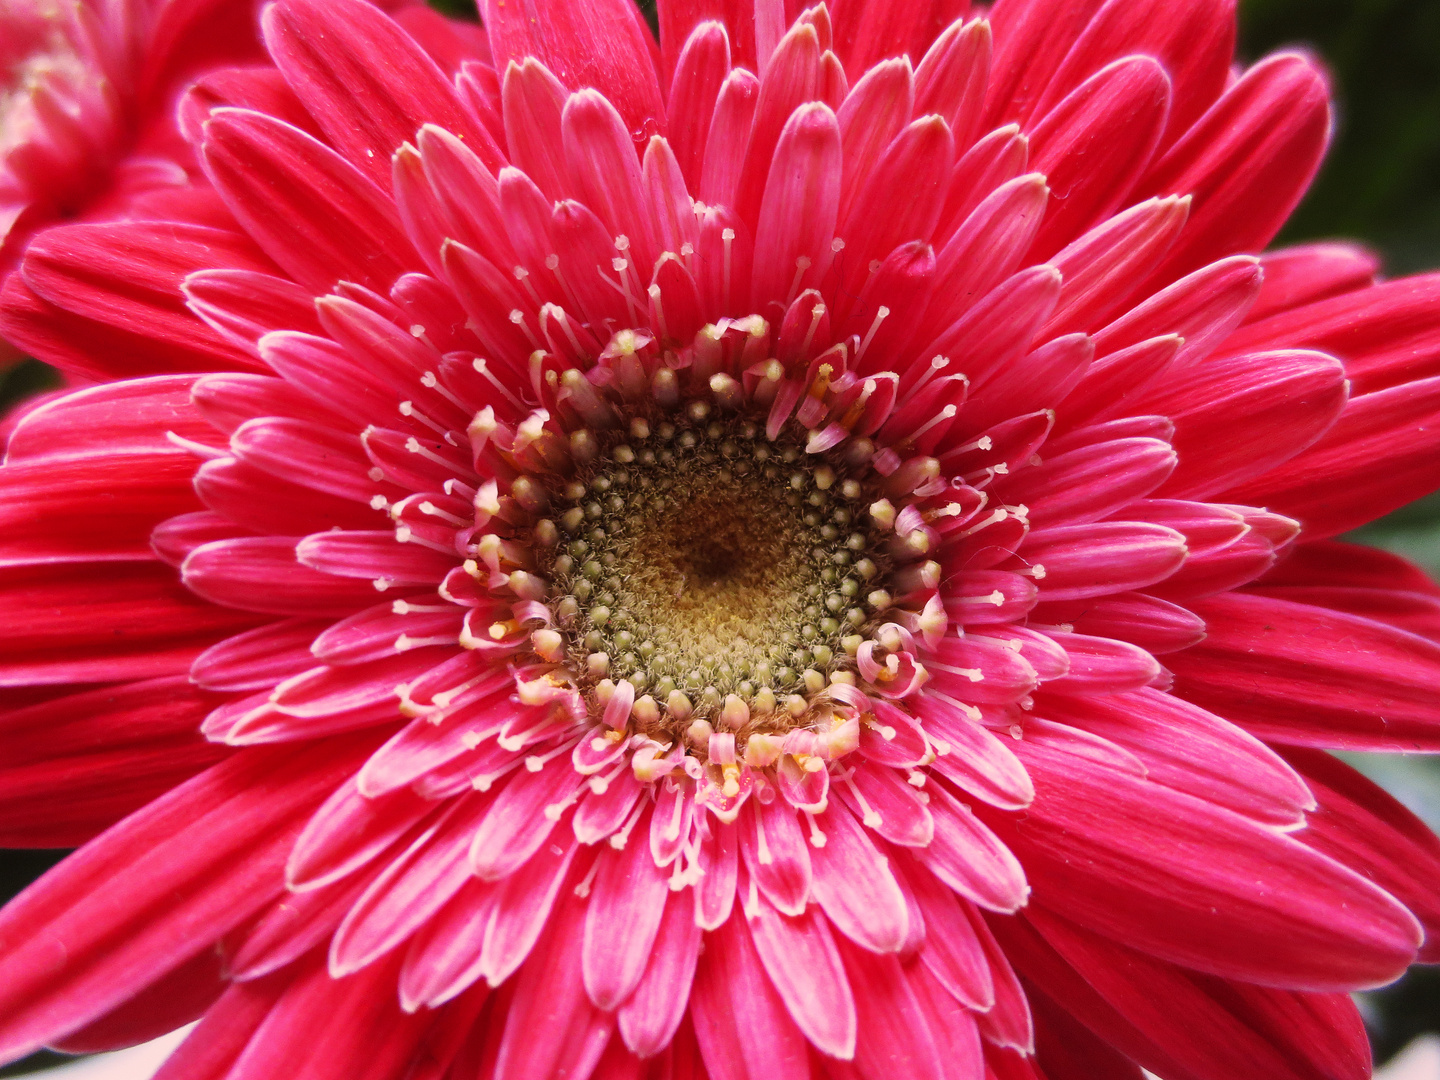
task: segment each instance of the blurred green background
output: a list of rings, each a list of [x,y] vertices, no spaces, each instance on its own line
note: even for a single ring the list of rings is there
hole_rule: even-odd
[[[1276,48],[1300,44],[1316,50],[1331,70],[1338,107],[1336,142],[1314,187],[1282,233],[1280,243],[1324,237],[1361,239],[1380,251],[1389,276],[1440,268],[1440,0],[1241,0],[1243,57],[1249,61]],[[1362,997],[1378,1059],[1385,1060],[1419,1033],[1440,1031],[1440,968],[1416,968],[1397,985]],[[1357,532],[1351,538],[1394,551],[1417,562],[1440,580],[1440,494],[1418,501]],[[1440,758],[1353,754],[1349,759],[1440,831]]]
[[[1276,48],[1300,45],[1318,52],[1332,72],[1339,109],[1337,139],[1317,183],[1280,238],[1282,243],[1335,236],[1362,240],[1379,250],[1390,276],[1440,267],[1440,0],[1241,0],[1241,57],[1248,62]],[[1379,1060],[1386,1059],[1418,1033],[1440,1030],[1440,968],[1416,970],[1395,986],[1363,997]],[[1440,496],[1431,496],[1365,528],[1353,537],[1413,558],[1440,579]],[[1440,759],[1369,756],[1353,760],[1440,831]],[[0,854],[0,899],[6,899],[49,865],[59,853],[28,852]],[[30,361],[0,377],[0,407],[50,384],[45,367]],[[1,1077],[48,1066],[57,1059],[45,1055],[0,1071]],[[454,13],[464,0],[438,0],[436,5]]]

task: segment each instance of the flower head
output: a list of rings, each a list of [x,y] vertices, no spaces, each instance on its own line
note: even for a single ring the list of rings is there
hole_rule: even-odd
[[[1359,1077],[1369,1059],[1347,990],[1390,981],[1429,946],[1440,841],[1321,747],[1436,749],[1437,588],[1400,562],[1326,539],[1436,486],[1433,279],[1375,285],[1369,256],[1340,244],[1258,256],[1310,180],[1329,133],[1324,81],[1304,55],[1276,56],[1232,80],[1228,6],[1000,0],[987,20],[875,2],[705,21],[683,3],[661,8],[661,52],[624,1],[485,4],[487,44],[413,17],[410,29],[358,0],[278,0],[261,20],[273,68],[211,73],[180,105],[181,124],[221,205],[209,219],[64,226],[39,236],[16,277],[66,299],[46,314],[7,287],[0,324],[16,342],[103,383],[35,409],[17,425],[0,481],[14,492],[0,549],[5,679],[27,703],[0,722],[17,762],[0,817],[6,843],[89,844],[0,916],[0,1048],[109,1046],[205,1015],[164,1076],[426,1076],[1017,1077],[1109,1075]]]

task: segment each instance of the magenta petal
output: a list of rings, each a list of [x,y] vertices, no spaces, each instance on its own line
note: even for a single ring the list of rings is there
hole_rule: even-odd
[[[1363,617],[1267,597],[1231,594],[1192,603],[1210,629],[1205,643],[1167,658],[1177,675],[1177,694],[1238,723],[1259,737],[1301,745],[1361,749],[1428,749],[1440,744],[1440,705],[1433,690],[1440,675],[1440,645]]]
[[[613,1019],[595,1007],[585,993],[581,971],[581,952],[573,946],[583,932],[585,902],[573,895],[565,897],[517,979],[495,1068],[496,1080],[526,1080],[541,1076],[589,1076],[613,1032]]]
[[[482,10],[484,24],[489,34],[491,50],[500,65],[534,57],[551,69],[572,90],[593,85],[617,106],[633,139],[639,143],[660,132],[665,115],[652,54],[654,43],[637,12],[620,0],[572,1],[542,5],[530,0],[507,3],[485,0]]]
[[[1422,936],[1418,923],[1399,903],[1366,879],[1283,834],[1234,813],[1069,751],[1060,740],[1026,740],[1016,747],[1037,785],[1037,798],[1028,810],[1023,830],[986,816],[1024,859],[1039,903],[1062,904],[1069,918],[1093,930],[1118,936],[1159,957],[1219,975],[1282,987],[1324,990],[1380,985],[1395,978],[1413,958]],[[1084,862],[1073,858],[1077,849],[1088,853]]]
[[[985,947],[957,897],[936,877],[912,859],[897,860],[909,890],[924,918],[926,930],[925,942],[919,953],[920,961],[956,1000],[973,1011],[982,1012],[992,1008],[996,1001],[995,985]]]
[[[816,824],[825,837],[825,842],[814,849],[811,858],[814,869],[813,895],[828,918],[847,937],[873,952],[897,952],[907,940],[908,924],[905,897],[888,864],[854,816],[841,806],[834,806],[816,818]]]
[[[67,1053],[97,1053],[137,1045],[173,1031],[203,1015],[222,994],[228,982],[217,950],[206,950],[134,995],[118,1008],[50,1045]]]
[[[1306,817],[1306,828],[1295,837],[1371,878],[1406,905],[1424,926],[1427,938],[1419,953],[1419,961],[1431,964],[1440,953],[1440,908],[1436,883],[1440,870],[1440,841],[1423,822],[1377,785],[1327,753],[1299,748],[1287,749],[1286,756],[1303,775],[1319,806]]]
[[[631,837],[620,850],[601,851],[588,905],[581,944],[583,981],[592,1001],[600,1008],[611,1012],[630,997],[641,980],[659,929],[668,893],[667,872],[656,864],[642,835]]]
[[[693,915],[693,903],[682,891],[671,893],[665,901],[663,918],[643,975],[633,994],[618,1010],[617,1019],[624,1042],[638,1057],[649,1058],[662,1051],[671,1041],[685,1014],[701,944],[701,931]]]
[[[307,134],[284,123],[247,110],[220,109],[208,120],[202,157],[212,181],[261,248],[300,281],[322,295],[340,279],[387,287],[405,271],[420,269],[418,257],[396,221],[392,204],[381,190],[337,154]]]
[[[1241,728],[1194,706],[1152,689],[1112,697],[1048,698],[1037,708],[1050,718],[1100,736],[1127,749],[1143,761],[1149,779],[1276,826],[1293,827],[1304,821],[1305,812],[1314,808],[1314,800],[1304,781],[1273,751]]]
[[[501,890],[496,899],[494,915],[485,926],[479,969],[492,986],[498,986],[511,976],[529,954],[546,925],[578,851],[578,845],[573,842],[546,844],[533,858],[500,884]],[[582,856],[581,867],[589,864]]]
[[[738,911],[708,938],[696,970],[690,1014],[707,1071],[714,1080],[807,1080],[811,1075],[807,1041],[787,1011],[787,1006],[767,974],[743,916]],[[839,971],[837,955],[833,968]]]
[[[403,1016],[393,996],[394,964],[379,964],[346,980],[333,980],[322,964],[303,968],[254,1034],[228,1075],[237,1080],[257,1080],[282,1073],[292,1065],[317,1080],[335,1080],[356,1075],[363,1069],[373,1069],[380,1075],[402,1068],[415,1051],[430,1018]],[[356,1026],[330,1023],[337,1014],[352,1017]]]
[[[920,1005],[898,959],[889,955],[878,955],[842,940],[839,945],[846,971],[855,993],[857,1009],[865,1022],[860,1026],[854,1052],[855,1068],[860,1076],[873,1080],[894,1076],[914,1077],[918,1080],[945,1080],[948,1076],[929,1028],[926,1012]]]
[[[0,964],[4,1022],[0,1027],[0,1053],[10,1058],[84,1026],[182,959],[203,949],[283,889],[282,861],[309,811],[355,764],[355,755],[325,743],[303,753],[250,751],[236,755],[155,802],[82,850],[11,904],[0,921],[0,939],[7,943]]]
[[[757,898],[752,906],[747,900],[747,921],[758,955],[789,1015],[817,1048],[833,1057],[848,1059],[854,1054],[857,1029],[857,1014],[850,984],[843,968],[836,942],[823,915],[811,908],[799,916],[788,916],[776,911],[764,898]]]
[[[803,911],[811,893],[812,859],[805,834],[794,809],[781,798],[766,805],[752,799],[742,810],[737,827],[740,850],[751,878],[775,907],[786,914],[797,915]]]
[[[346,915],[330,944],[329,963],[331,974],[338,979],[367,966],[405,940],[434,915],[470,878],[468,851],[476,819],[484,810],[484,795],[474,794],[467,799],[452,800],[441,818],[415,838],[409,848],[379,874]]]
[[[263,19],[266,41],[273,59],[296,94],[334,146],[379,184],[388,185],[391,155],[425,123],[434,123],[466,138],[472,146],[484,147],[483,129],[472,123],[457,99],[453,86],[410,36],[373,6],[353,0],[286,0],[266,10]]]
[[[575,773],[566,755],[561,755],[533,770],[527,768],[515,774],[490,806],[475,833],[471,847],[471,865],[477,875],[486,880],[496,880],[506,877],[530,858],[550,834],[566,806],[576,798],[583,778]]]
[[[1025,870],[1007,846],[966,807],[937,785],[931,791],[930,808],[935,820],[935,835],[929,847],[916,851],[917,858],[944,883],[962,896],[990,910],[1011,912],[1025,904],[1029,891]]]

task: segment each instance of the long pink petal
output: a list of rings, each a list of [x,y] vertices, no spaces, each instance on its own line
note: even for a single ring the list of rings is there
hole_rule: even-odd
[[[823,912],[842,934],[871,952],[896,952],[906,943],[909,929],[905,898],[887,862],[848,809],[836,805],[814,819],[826,841],[812,852],[814,875],[812,891]]]
[[[82,850],[8,906],[0,923],[3,1023],[0,1027],[0,1053],[12,1058],[81,1027],[184,958],[198,952],[263,905],[284,886],[280,865],[310,809],[355,766],[357,754],[323,743],[301,753],[254,751],[238,754],[158,800]]]
[[[1260,251],[1274,236],[1312,180],[1329,140],[1332,122],[1326,80],[1311,57],[1292,53],[1273,56],[1252,67],[1194,124],[1141,181],[1142,194],[1191,195],[1194,199],[1186,230],[1150,281],[1158,285],[1236,251]]]
[[[1146,766],[1148,779],[1276,826],[1295,827],[1314,806],[1313,797],[1303,781],[1276,753],[1242,729],[1170,695],[1147,689],[1113,697],[1049,698],[1039,708],[1047,717],[1109,739],[1137,755]]]
[[[1226,498],[1267,506],[1304,523],[1307,537],[1321,539],[1358,527],[1435,489],[1440,482],[1440,456],[1435,452],[1440,435],[1440,377],[1433,377],[1352,398],[1331,429],[1307,450],[1273,471],[1243,484]]]
[[[877,955],[842,939],[839,946],[847,975],[855,993],[857,1010],[864,1020],[858,1031],[854,1055],[856,1072],[867,1080],[879,1080],[894,1076],[914,1077],[918,1080],[945,1080],[949,1075],[941,1061],[935,1041],[931,1034],[926,1012],[919,1003],[898,959],[891,955]]]
[[[1428,826],[1377,785],[1329,754],[1300,748],[1287,749],[1285,755],[1302,775],[1319,805],[1307,818],[1307,826],[1296,838],[1372,878],[1409,908],[1424,925],[1427,938],[1419,953],[1420,962],[1431,962],[1440,952],[1436,930],[1440,917],[1435,881],[1440,869],[1440,842]]]
[[[935,820],[935,835],[930,846],[916,851],[915,856],[937,877],[958,894],[989,910],[1011,912],[1024,905],[1030,890],[1025,870],[1007,846],[964,805],[937,785],[931,791],[930,808]]]
[[[620,850],[600,851],[580,945],[583,979],[587,993],[598,1008],[612,1012],[628,999],[640,983],[658,933],[666,905],[668,872],[656,865],[644,836],[642,817],[641,835],[631,837]]]
[[[1149,56],[1132,56],[1114,62],[1087,79],[1031,128],[1031,167],[1046,176],[1053,196],[1052,206],[1031,248],[1031,259],[1047,258],[1120,207],[1152,159],[1158,145],[1170,110],[1171,82],[1164,68]]]
[[[761,897],[752,906],[747,903],[747,921],[758,956],[790,1016],[813,1045],[830,1056],[848,1059],[854,1054],[857,1031],[857,1015],[851,985],[846,976],[836,942],[823,915],[812,909],[797,917],[780,913]]]
[[[834,114],[823,104],[813,103],[795,110],[780,135],[759,208],[754,261],[757,269],[751,289],[756,304],[789,296],[793,280],[812,281],[828,261],[837,218],[840,175],[840,137]]]
[[[469,879],[468,851],[477,816],[484,812],[483,795],[473,794],[468,798],[451,801],[443,816],[416,838],[409,848],[379,874],[346,915],[330,943],[329,966],[333,978],[342,978],[368,965],[403,942],[440,909]]]
[[[787,1012],[786,1004],[767,975],[743,916],[737,911],[707,938],[695,975],[690,1015],[706,1069],[713,1080],[807,1080],[811,1075],[806,1038]]]
[[[1208,623],[1208,639],[1193,650],[1167,657],[1177,674],[1177,694],[1235,721],[1262,738],[1301,745],[1361,749],[1427,749],[1436,746],[1440,730],[1440,706],[1432,692],[1440,673],[1440,645],[1364,618],[1267,597],[1232,594],[1194,602],[1191,607]]]
[[[250,111],[221,109],[207,123],[202,158],[211,180],[259,246],[303,284],[322,294],[341,279],[388,288],[404,271],[421,269],[419,257],[400,228],[393,205],[383,191],[332,150],[305,133],[282,122]]]
[[[652,134],[659,134],[666,118],[654,61],[655,45],[637,12],[621,0],[541,4],[533,0],[503,3],[486,0],[481,11],[497,65],[535,57],[543,63],[571,90],[594,86],[617,107],[632,138],[642,145]]]
[[[633,994],[618,1010],[617,1017],[620,1032],[626,1045],[640,1058],[649,1058],[659,1053],[671,1042],[685,1014],[701,945],[701,931],[693,916],[693,903],[682,891],[671,893],[665,901],[660,927],[644,973]]]
[[[1332,254],[1328,249],[1293,249],[1292,262],[1309,268],[1313,261],[1321,266],[1291,275],[1284,299],[1270,299],[1270,306],[1286,304],[1281,310],[1266,310],[1267,295],[1276,277],[1284,274],[1285,264],[1275,265],[1278,255],[1262,257],[1267,280],[1248,323],[1226,340],[1224,351],[1241,353],[1274,348],[1316,348],[1341,358],[1357,394],[1378,391],[1403,382],[1440,375],[1440,333],[1432,317],[1440,290],[1440,274],[1419,275],[1367,287],[1374,262],[1346,247]],[[1321,295],[1308,297],[1301,289],[1319,291]],[[1321,274],[1331,261],[1338,265],[1327,274]],[[1325,297],[1330,290],[1339,290],[1341,295]]]
[[[789,915],[800,915],[810,898],[812,879],[812,859],[804,830],[798,821],[795,810],[778,798],[767,805],[752,800],[743,810],[737,827],[739,848],[749,874],[764,895],[781,911]]]
[[[495,1067],[496,1080],[527,1080],[540,1076],[572,1076],[579,1080],[592,1072],[613,1032],[613,1019],[595,1007],[586,995],[581,972],[581,951],[574,946],[584,930],[585,903],[571,894],[563,899],[518,977]]]
[[[1281,833],[1232,812],[1153,783],[1067,748],[1062,739],[1025,740],[1016,745],[1038,788],[1022,831],[985,815],[1024,860],[1039,903],[1063,905],[1068,917],[1093,931],[1119,936],[1156,956],[1215,974],[1284,987],[1325,990],[1384,984],[1411,962],[1422,935],[1418,923],[1399,903],[1364,878]],[[1223,849],[1223,860],[1208,853]]]
[[[333,145],[382,188],[390,183],[390,156],[406,141],[413,140],[420,125],[431,122],[454,132],[483,154],[488,149],[492,167],[499,167],[504,157],[479,125],[472,122],[456,97],[454,87],[412,37],[374,7],[354,0],[286,0],[267,9],[262,18],[268,50],[289,84]]]

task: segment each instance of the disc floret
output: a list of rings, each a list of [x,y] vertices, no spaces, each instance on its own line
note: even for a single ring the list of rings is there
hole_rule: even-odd
[[[753,318],[726,328],[705,327],[693,348],[662,352],[645,333],[621,330],[593,366],[543,373],[553,401],[508,427],[489,410],[470,425],[478,457],[493,456],[503,476],[485,496],[493,507],[489,528],[474,542],[476,576],[520,600],[547,686],[565,686],[571,713],[622,739],[645,740],[719,770],[718,785],[728,790],[742,766],[767,769],[784,757],[811,762],[812,771],[854,748],[870,692],[891,697],[917,687],[926,676],[912,655],[910,629],[944,620],[935,595],[937,565],[928,561],[918,510],[906,498],[935,482],[934,459],[906,456],[852,430],[862,420],[875,389],[832,363],[799,368],[787,409],[777,386],[788,374],[775,358],[752,358],[744,381],[726,373],[729,350],[740,355],[766,334],[764,320]],[[502,639],[518,626],[513,619],[496,630]]]

